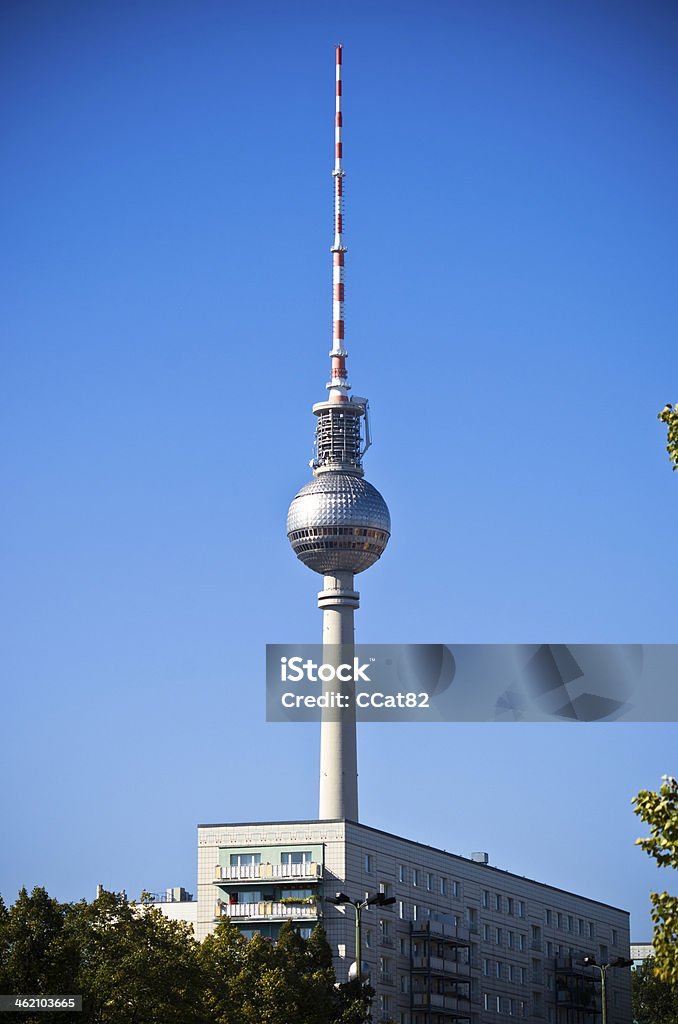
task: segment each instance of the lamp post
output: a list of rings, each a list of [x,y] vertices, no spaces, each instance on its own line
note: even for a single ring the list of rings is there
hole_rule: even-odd
[[[362,984],[362,952],[361,917],[364,910],[371,906],[387,906],[392,905],[396,902],[394,897],[387,897],[382,892],[372,895],[366,894],[364,898],[353,900],[345,893],[339,892],[333,897],[326,897],[326,901],[337,906],[351,906],[355,913],[356,974],[357,981]]]
[[[632,966],[633,960],[617,957],[606,963],[602,964],[598,964],[594,955],[586,955],[580,962],[585,966],[592,967],[599,971],[601,979],[601,996],[602,1018],[602,1024],[607,1024],[606,973],[611,968],[619,968]]]

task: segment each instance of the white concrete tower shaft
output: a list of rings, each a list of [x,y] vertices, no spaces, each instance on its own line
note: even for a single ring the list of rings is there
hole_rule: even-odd
[[[338,684],[334,682],[325,687],[326,692],[338,692],[347,699],[348,707],[324,709],[321,725],[320,760],[319,820],[343,818],[358,822],[357,739],[353,683]],[[318,604],[323,613],[323,662],[337,666],[341,664],[353,665],[354,649],[354,612],[359,604],[359,593],[354,590],[354,573],[337,571],[333,575],[324,575],[324,589],[318,594]]]

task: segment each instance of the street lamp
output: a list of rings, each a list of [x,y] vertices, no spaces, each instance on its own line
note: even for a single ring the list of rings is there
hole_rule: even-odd
[[[620,957],[615,958],[604,964],[598,964],[594,955],[586,955],[580,962],[585,966],[592,967],[599,971],[601,979],[601,995],[602,1017],[602,1024],[607,1024],[606,973],[611,968],[631,967],[634,961]]]
[[[339,906],[351,906],[355,913],[356,926],[355,931],[356,959],[356,978],[360,984],[362,980],[362,953],[361,930],[361,917],[364,910],[371,906],[386,906],[393,905],[396,901],[394,897],[388,897],[382,892],[372,895],[366,894],[364,898],[353,900],[345,893],[337,892],[334,897],[326,897],[326,902]]]

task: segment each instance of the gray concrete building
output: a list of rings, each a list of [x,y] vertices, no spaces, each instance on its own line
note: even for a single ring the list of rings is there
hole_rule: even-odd
[[[629,916],[626,911],[493,867],[484,855],[460,856],[353,822],[343,820],[202,825],[198,828],[198,938],[208,935],[222,916],[228,916],[249,937],[257,931],[274,939],[283,920],[292,919],[303,935],[321,920],[333,950],[338,979],[346,981],[350,965],[356,960],[355,918],[351,907],[339,908],[326,901],[340,891],[354,898],[379,892],[396,899],[391,907],[371,907],[362,916],[362,962],[368,965],[375,994],[374,1021],[401,1024],[442,1024],[453,1021],[485,1024],[511,1017],[554,1024],[595,1024],[601,1009],[598,974],[576,962],[585,954],[594,954],[599,963],[629,955]],[[608,971],[608,1024],[629,1024],[631,1019],[629,970]]]

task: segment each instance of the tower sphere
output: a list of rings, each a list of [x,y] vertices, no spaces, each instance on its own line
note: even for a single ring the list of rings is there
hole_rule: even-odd
[[[297,557],[316,573],[325,574],[342,571],[355,574],[364,571],[376,562],[384,552],[390,536],[391,524],[388,508],[382,496],[369,482],[354,474],[338,472],[324,472],[303,486],[291,502],[287,519],[288,538]]]

